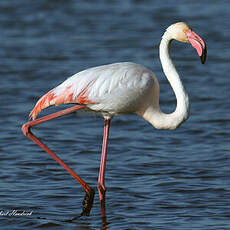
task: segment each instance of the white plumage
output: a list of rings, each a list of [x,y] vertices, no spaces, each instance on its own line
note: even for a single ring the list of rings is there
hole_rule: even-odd
[[[108,113],[106,114],[116,115],[120,113],[131,112],[136,112],[136,109],[141,106],[144,96],[149,90],[153,90],[154,80],[156,81],[154,74],[146,68],[140,65],[133,63],[125,62],[123,63],[118,63],[96,67],[85,70],[78,73],[69,78],[60,85],[55,88],[52,92],[57,96],[62,95],[68,86],[72,87],[69,92],[73,92],[73,100],[78,100],[79,95],[86,89],[84,96],[92,103],[85,104],[88,108],[97,112]]]
[[[122,63],[117,63],[90,68],[77,73],[67,79],[62,83],[53,89],[47,94],[40,99],[31,114],[32,118],[36,118],[32,114],[38,113],[37,108],[45,109],[49,106],[54,105],[73,103],[85,104],[87,108],[96,112],[103,114],[103,116],[112,117],[112,116],[124,113],[134,113],[144,106],[143,98],[154,92],[154,87],[158,87],[158,82],[153,72],[141,65],[129,62],[124,62]]]

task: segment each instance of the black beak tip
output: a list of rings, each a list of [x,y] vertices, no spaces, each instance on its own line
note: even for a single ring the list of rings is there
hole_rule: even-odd
[[[204,64],[206,60],[207,52],[207,50],[206,45],[203,51],[201,57],[200,55],[201,61],[201,63]]]

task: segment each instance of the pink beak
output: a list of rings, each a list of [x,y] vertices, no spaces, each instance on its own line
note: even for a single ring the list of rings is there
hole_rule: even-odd
[[[204,64],[206,59],[207,50],[206,45],[202,38],[195,33],[194,31],[190,30],[189,30],[185,32],[189,41],[191,44],[196,50],[201,59],[201,63]]]

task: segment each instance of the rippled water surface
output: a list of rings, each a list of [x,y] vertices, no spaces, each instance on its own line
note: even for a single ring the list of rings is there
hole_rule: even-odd
[[[108,229],[203,229],[230,229],[230,138],[229,99],[230,95],[229,72],[230,43],[229,38],[230,4],[228,0],[218,1],[210,0],[196,1],[192,0],[164,1],[155,0],[79,1],[42,0],[38,1],[20,0],[0,0],[0,70],[1,74],[0,85],[0,124],[1,130],[0,153],[0,229],[76,229],[101,229],[100,206],[97,192],[91,216],[79,218],[84,192],[78,183],[47,154],[22,134],[20,126],[27,121],[29,113],[40,96],[76,72],[93,66],[122,61],[130,61],[142,64],[152,69],[158,77],[161,87],[161,103],[163,111],[170,112],[175,108],[175,96],[162,72],[158,54],[158,46],[163,32],[167,26],[176,21],[187,21],[207,43],[208,51],[207,64],[201,65],[195,50],[188,46],[174,42],[171,53],[191,100],[190,118],[176,131],[164,131],[156,130],[144,120],[134,115],[119,116],[113,119],[110,135],[106,176],[107,196],[106,200]],[[61,158],[95,189],[97,184],[103,128],[103,118],[94,115],[78,113],[60,118],[34,128],[34,132]],[[41,115],[48,114],[59,110],[64,107],[46,109]],[[27,213],[32,215],[16,216],[14,211]]]

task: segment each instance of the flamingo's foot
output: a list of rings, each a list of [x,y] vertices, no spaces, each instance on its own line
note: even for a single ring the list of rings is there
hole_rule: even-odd
[[[91,189],[90,192],[86,192],[85,197],[82,203],[83,207],[82,206],[82,211],[81,216],[89,216],[90,214],[91,209],[93,205],[94,197],[95,193],[94,189]]]

